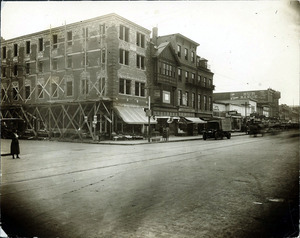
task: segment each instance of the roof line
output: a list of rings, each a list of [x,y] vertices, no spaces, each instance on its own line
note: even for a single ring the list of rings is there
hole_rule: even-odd
[[[158,39],[160,37],[173,36],[177,35],[193,43],[197,46],[201,45],[200,44],[183,35],[179,33],[173,33],[175,34],[170,34],[162,36],[158,36]]]
[[[143,29],[149,33],[150,35],[151,31],[150,30],[131,21],[115,13],[111,13],[107,14],[84,20],[71,23],[61,26],[56,26],[58,27],[51,28],[51,31],[59,30],[59,29],[76,25],[81,25],[90,22],[103,19],[103,18],[116,17],[122,20],[139,27]],[[50,30],[51,24],[49,28],[49,29],[44,30],[19,36],[12,38],[8,39],[4,39],[4,42],[12,41],[21,38],[28,37],[40,34],[45,34],[49,32]]]

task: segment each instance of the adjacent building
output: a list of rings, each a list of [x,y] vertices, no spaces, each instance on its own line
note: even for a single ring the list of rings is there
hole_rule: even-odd
[[[158,130],[167,123],[173,130],[174,134],[178,133],[179,124],[188,125],[189,134],[193,134],[193,128],[203,121],[199,118],[212,117],[213,74],[207,65],[207,60],[197,56],[196,51],[199,44],[180,34],[164,36],[158,36],[156,27],[151,38],[151,31],[116,14],[110,14],[103,16],[19,37],[1,42],[1,118],[10,117],[17,117],[25,119],[28,125],[28,130],[35,136],[42,134],[46,136],[81,138],[88,137],[95,139],[111,138],[114,134],[144,135],[147,131],[150,123],[153,130]],[[145,108],[151,109],[151,113],[146,116]]]
[[[169,127],[171,132],[175,134],[185,133],[189,135],[198,134],[198,126],[204,122],[203,119],[212,117],[212,94],[214,89],[213,80],[213,74],[207,64],[207,60],[197,55],[197,51],[198,43],[178,33],[164,36],[158,36],[158,29],[154,28],[152,34],[153,51],[152,58],[152,69],[153,74],[151,78],[150,92],[153,114],[157,119],[159,127]]]

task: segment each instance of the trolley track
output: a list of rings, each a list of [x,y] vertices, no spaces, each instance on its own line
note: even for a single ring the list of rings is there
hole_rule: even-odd
[[[174,154],[172,150],[174,148],[178,148],[178,146],[172,145],[177,143],[171,143],[167,144],[168,148],[167,152],[162,151],[166,145],[164,144],[155,144],[151,149],[147,148],[134,152],[134,155],[132,155],[132,151],[126,153],[122,153],[122,158],[127,158],[131,161],[113,163],[106,165],[74,170],[60,173],[53,174],[43,175],[36,177],[29,178],[10,181],[2,181],[3,186],[11,184],[26,182],[37,180],[45,179],[67,175],[88,172],[95,170],[107,169],[117,167],[122,167],[135,164],[144,164],[148,162],[157,161],[168,160],[163,163],[169,163],[185,161],[197,159],[205,159],[204,157],[214,154],[213,150],[223,149],[223,148],[239,146],[250,143],[259,143],[260,139],[256,140],[249,138],[243,141],[237,140],[233,143],[229,143],[233,141],[214,141],[214,140],[204,144],[199,145],[199,141],[195,142],[184,143],[184,145],[179,148],[184,152]],[[15,172],[7,172],[3,171],[2,177],[9,175],[13,176],[13,175],[37,171],[42,174],[47,173],[48,167],[19,171]],[[53,163],[50,169],[53,170],[60,168],[65,168],[70,166],[70,161],[66,161],[55,166],[55,163]],[[113,153],[110,157],[105,157],[105,162],[114,161],[118,157]],[[99,158],[95,158],[90,160],[89,158],[88,163],[99,163]],[[76,160],[72,159],[71,163],[78,165],[75,161],[82,161],[84,158],[76,158],[75,156]],[[187,155],[189,155],[189,158],[179,159]],[[88,161],[83,161],[84,165]],[[145,156],[145,152],[150,154],[146,155]],[[104,159],[104,156],[99,157]],[[145,165],[149,167],[149,164]]]

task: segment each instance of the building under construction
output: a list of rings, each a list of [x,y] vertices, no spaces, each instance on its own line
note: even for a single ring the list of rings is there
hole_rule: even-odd
[[[206,60],[196,55],[196,48],[198,44],[179,34],[175,34],[181,42],[172,41],[168,46],[164,43],[168,38],[156,38],[155,42],[150,37],[151,31],[116,14],[109,14],[103,16],[23,36],[1,42],[2,51],[1,60],[2,65],[1,92],[1,118],[23,118],[27,124],[27,132],[35,136],[41,136],[64,138],[90,138],[94,140],[111,138],[115,134],[126,133],[132,136],[143,136],[148,130],[149,124],[157,124],[157,117],[179,118],[190,117],[189,123],[198,124],[200,115],[212,116],[212,92],[214,88],[212,81],[213,74],[206,65]],[[175,48],[182,45],[184,49],[184,58],[180,59],[181,52]],[[168,49],[169,60],[160,49]],[[151,114],[146,116],[145,108],[151,109]],[[202,89],[201,94],[194,88]],[[198,75],[200,69],[203,75]],[[171,124],[174,120],[168,120]]]

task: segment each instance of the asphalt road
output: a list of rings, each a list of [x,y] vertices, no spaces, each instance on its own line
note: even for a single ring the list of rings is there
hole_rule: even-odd
[[[284,132],[276,136],[255,137],[243,136],[233,137],[229,140],[202,140],[144,145],[105,145],[21,140],[21,160],[13,159],[9,156],[2,157],[2,177],[1,204],[2,226],[6,233],[12,237],[82,237],[86,238],[107,237],[221,237],[297,237],[299,226],[299,134],[295,132]],[[1,153],[9,151],[10,140],[1,140]]]

